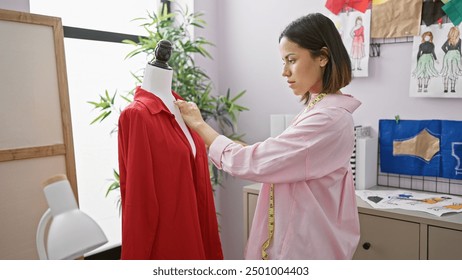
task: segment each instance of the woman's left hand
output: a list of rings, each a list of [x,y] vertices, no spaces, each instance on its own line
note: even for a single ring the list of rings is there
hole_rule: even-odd
[[[202,124],[206,122],[203,119],[200,111],[196,104],[193,102],[187,102],[183,100],[178,100],[174,101],[174,102],[177,107],[178,107],[185,122],[191,129],[196,130]]]

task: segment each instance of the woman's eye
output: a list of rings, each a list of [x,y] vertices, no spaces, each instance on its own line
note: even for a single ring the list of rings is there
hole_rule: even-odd
[[[287,61],[291,64],[295,63],[295,60],[289,60]]]

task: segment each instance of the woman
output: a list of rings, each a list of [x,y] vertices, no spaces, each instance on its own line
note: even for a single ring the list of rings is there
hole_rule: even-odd
[[[435,60],[437,63],[437,58],[434,51],[435,47],[433,41],[433,36],[432,32],[428,31],[421,35],[422,40],[417,54],[417,65],[413,73],[413,77],[417,78],[418,82],[418,92],[422,92],[422,86],[424,92],[428,92],[428,86],[430,78],[439,76],[438,72],[435,67]]]
[[[284,66],[282,74],[286,79],[290,88],[307,106],[281,135],[253,145],[243,146],[214,131],[201,117],[200,112],[195,104],[182,101],[176,102],[187,125],[198,133],[209,147],[209,156],[215,165],[234,176],[263,183],[258,202],[246,250],[246,259],[351,259],[359,240],[359,224],[352,173],[349,163],[354,143],[354,126],[351,114],[361,103],[350,96],[342,94],[339,90],[351,82],[351,62],[337,30],[332,21],[323,15],[316,13],[299,18],[287,26],[280,36],[279,41],[280,51]]]
[[[362,70],[360,63],[361,63],[361,59],[365,57],[364,38],[364,27],[362,24],[362,17],[358,16],[355,21],[355,25],[350,33],[351,37],[353,38],[351,50],[351,58],[353,59],[354,67],[353,65],[353,70]]]
[[[455,94],[455,87],[458,77],[462,75],[461,50],[461,45],[460,32],[458,27],[454,26],[450,28],[448,34],[448,38],[441,48],[445,54],[443,60],[443,64],[441,72],[441,76],[443,77],[444,93],[448,93],[448,83],[450,80],[451,86],[451,92]]]

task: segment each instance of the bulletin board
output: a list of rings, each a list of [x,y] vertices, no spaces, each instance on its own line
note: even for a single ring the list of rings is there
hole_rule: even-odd
[[[55,174],[66,174],[77,198],[77,188],[72,130],[64,49],[63,28],[60,18],[25,13],[0,9],[0,181],[0,259],[38,259],[35,239],[37,226],[42,215],[48,207],[43,191],[42,182]]]

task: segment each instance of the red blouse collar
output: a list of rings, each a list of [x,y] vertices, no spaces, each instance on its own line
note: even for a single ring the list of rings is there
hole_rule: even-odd
[[[170,114],[172,114],[171,113],[165,105],[161,99],[154,94],[141,88],[140,86],[136,86],[134,100],[139,102],[145,105],[151,114],[156,114],[160,112],[160,111],[164,111]],[[177,92],[172,91],[172,95],[174,96],[176,100],[185,100],[180,96],[176,93]]]

